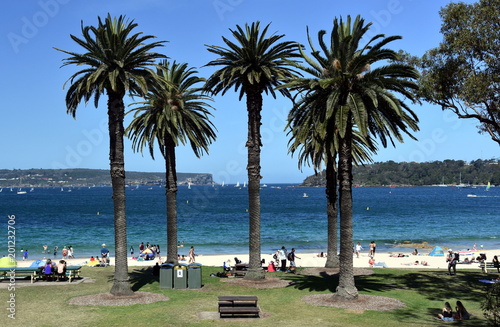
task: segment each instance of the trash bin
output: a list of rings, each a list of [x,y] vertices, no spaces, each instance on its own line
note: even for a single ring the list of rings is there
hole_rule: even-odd
[[[188,288],[192,289],[201,288],[202,284],[202,265],[198,263],[193,263],[188,265]]]
[[[183,289],[187,288],[187,276],[188,272],[186,264],[178,264],[173,267],[173,285],[175,289]]]
[[[173,267],[174,265],[170,263],[165,263],[160,266],[159,276],[160,282],[160,288],[166,288],[170,289],[173,288]]]

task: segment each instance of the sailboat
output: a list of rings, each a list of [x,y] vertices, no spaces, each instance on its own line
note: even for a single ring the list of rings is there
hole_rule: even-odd
[[[302,195],[303,198],[307,198],[310,197],[306,194],[308,193],[303,193],[303,197]]]
[[[491,188],[491,184],[489,181],[486,187],[486,191],[490,191],[488,190]]]
[[[226,182],[222,181],[221,186],[222,187],[224,187],[225,183]]]
[[[244,188],[248,186],[247,185],[245,181],[243,185]]]
[[[240,187],[240,185],[239,181],[238,181],[235,186],[236,187]]]
[[[191,189],[191,182],[188,182],[188,189]]]

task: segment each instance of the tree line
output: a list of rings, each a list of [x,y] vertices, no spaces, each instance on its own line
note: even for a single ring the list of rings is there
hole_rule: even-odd
[[[353,184],[360,186],[429,186],[442,185],[453,186],[461,183],[475,185],[487,185],[488,181],[492,185],[500,185],[500,159],[495,159],[483,160],[479,159],[469,162],[458,160],[448,160],[419,163],[415,162],[399,162],[389,161],[357,166],[353,168]],[[313,186],[324,187],[326,183],[325,171],[305,178],[301,186]]]

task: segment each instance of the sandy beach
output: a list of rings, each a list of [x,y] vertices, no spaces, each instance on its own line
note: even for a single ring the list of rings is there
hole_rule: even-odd
[[[393,268],[440,269],[447,269],[447,265],[446,258],[442,256],[428,256],[430,251],[423,251],[418,255],[413,255],[405,249],[400,249],[403,251],[393,252],[377,252],[374,258],[376,263],[384,263],[384,267]],[[236,257],[244,263],[249,261],[249,255],[233,254],[225,254],[223,255],[196,255],[196,262],[204,266],[222,267],[223,263],[229,259],[234,264]],[[324,267],[326,262],[326,258],[318,257],[316,253],[296,253],[297,257],[296,262],[297,267]],[[500,250],[483,250],[479,251],[472,251],[468,253],[460,253],[460,260],[475,258],[481,253],[485,253],[487,257],[487,261],[491,262],[494,255],[500,255]],[[369,268],[369,257],[366,251],[358,257],[353,257],[354,267],[365,268]],[[140,261],[130,258],[128,258],[128,266],[153,266],[158,262],[158,258],[146,261]],[[86,266],[89,261],[89,258],[66,259],[68,265],[75,266]],[[479,269],[479,263],[474,263],[470,264],[457,264],[457,270],[462,269]],[[17,261],[17,267],[29,267],[33,261],[44,258],[37,258],[24,261]],[[271,254],[261,254],[267,265],[270,261],[274,261]],[[110,257],[110,264],[114,266],[114,257]],[[403,257],[397,257],[398,253],[404,255]],[[187,263],[187,261],[180,261],[180,263]],[[427,262],[425,266],[420,263]],[[417,260],[420,264],[414,264]],[[161,258],[165,261],[165,257]]]

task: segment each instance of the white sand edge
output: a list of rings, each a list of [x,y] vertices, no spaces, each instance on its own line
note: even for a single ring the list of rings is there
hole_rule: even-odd
[[[421,254],[417,256],[411,255],[410,252],[400,251],[396,252],[376,252],[375,259],[376,262],[384,262],[388,268],[407,268],[430,269],[447,269],[448,266],[445,257],[438,257]],[[222,255],[196,255],[196,262],[204,266],[209,266],[222,267],[224,261],[230,259],[233,264],[235,256],[243,262],[248,262],[250,256],[238,254],[224,254]],[[296,253],[297,257],[296,262],[297,267],[324,267],[326,262],[326,258],[320,258],[314,253]],[[353,261],[354,267],[365,268],[369,268],[369,255],[365,252],[358,258],[354,256]],[[128,262],[128,266],[151,266],[155,265],[158,259],[147,261],[138,261],[129,257]],[[86,266],[89,259],[76,258],[74,259],[67,259],[67,265],[74,266]],[[494,255],[500,255],[500,250],[482,250],[481,253],[485,253],[490,263]],[[469,269],[480,268],[478,263],[470,264],[457,264],[457,269]],[[29,267],[36,260],[17,261],[17,267]],[[461,254],[459,259],[474,258],[479,255],[479,251],[467,255]],[[271,254],[262,254],[262,259],[265,259],[266,266],[270,261],[274,261]],[[429,264],[425,267],[420,264],[414,265],[415,261],[425,261]],[[406,257],[392,257],[391,254],[396,254],[403,253]],[[114,257],[110,257],[110,265],[114,265]],[[180,263],[188,264],[187,261],[182,261]],[[162,256],[163,262],[167,259]],[[62,258],[56,258],[57,261]]]

